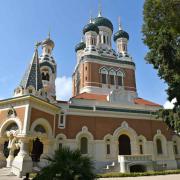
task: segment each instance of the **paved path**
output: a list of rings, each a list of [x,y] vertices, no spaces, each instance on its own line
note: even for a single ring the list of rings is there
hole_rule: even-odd
[[[172,175],[165,175],[151,176],[136,177],[129,177],[115,178],[101,178],[98,180],[180,180],[180,174],[176,174]]]
[[[3,168],[1,169],[0,170],[0,180],[22,180],[22,179],[17,177],[17,176],[10,174],[10,168]]]

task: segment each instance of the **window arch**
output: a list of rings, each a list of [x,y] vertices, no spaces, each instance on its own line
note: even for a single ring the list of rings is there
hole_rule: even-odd
[[[114,69],[111,69],[109,72],[109,84],[114,85],[115,83],[115,79],[116,73]]]
[[[80,150],[82,154],[88,154],[88,139],[86,137],[82,137],[80,141]]]
[[[100,69],[101,79],[101,83],[103,84],[107,84],[107,80],[108,70],[104,67]]]
[[[157,152],[157,154],[163,154],[162,145],[162,143],[160,139],[158,137],[156,140]]]
[[[116,76],[117,74],[117,85],[119,86],[123,86],[123,79],[124,75],[122,71],[119,70],[119,72],[118,70]]]

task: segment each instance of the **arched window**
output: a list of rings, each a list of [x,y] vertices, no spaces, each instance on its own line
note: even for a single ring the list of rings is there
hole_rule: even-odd
[[[59,128],[63,129],[64,127],[65,129],[65,124],[66,116],[64,112],[61,112],[59,116],[59,124],[58,122]]]
[[[103,34],[103,43],[106,43],[106,38]]]
[[[48,82],[50,78],[48,72],[46,75],[46,79]]]
[[[141,139],[139,139],[139,150],[140,154],[141,154],[145,153],[143,151],[143,140]]]
[[[111,148],[110,143],[110,139],[107,139],[106,142],[106,154],[109,155],[111,154]]]
[[[177,155],[178,154],[178,150],[177,143],[176,141],[173,141],[173,146],[174,154]]]
[[[156,142],[157,150],[157,154],[163,154],[162,147],[162,143],[160,139],[157,139]]]
[[[13,122],[7,126],[6,131],[17,130],[18,130],[18,125],[14,122]]]
[[[88,154],[88,139],[86,137],[82,137],[80,141],[80,150],[82,154]]]
[[[109,83],[112,85],[116,84],[115,83],[115,77],[116,73],[114,69],[111,69],[109,72]]]
[[[123,72],[119,71],[118,71],[117,74],[117,85],[119,86],[123,86],[123,75],[124,77]]]
[[[41,125],[39,125],[41,124],[37,125],[34,129],[35,132],[46,133],[46,132],[45,128]]]
[[[107,84],[107,78],[108,72],[106,68],[104,67],[100,69],[101,79],[101,83],[103,84]]]

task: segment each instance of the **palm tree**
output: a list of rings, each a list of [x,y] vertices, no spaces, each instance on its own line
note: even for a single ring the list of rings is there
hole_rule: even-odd
[[[78,150],[70,150],[70,148],[66,147],[55,151],[55,154],[51,157],[47,157],[46,160],[48,160],[50,162],[48,166],[44,167],[41,171],[35,178],[35,180],[93,180],[95,177],[93,163],[90,158],[86,156],[82,156],[80,151]]]

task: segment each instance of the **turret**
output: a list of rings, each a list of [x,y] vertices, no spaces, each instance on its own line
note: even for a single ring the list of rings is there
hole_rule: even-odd
[[[98,47],[105,49],[112,49],[111,40],[112,35],[113,31],[113,26],[112,22],[108,19],[104,17],[102,17],[101,12],[101,10],[99,10],[98,17],[96,17],[93,21],[93,22],[97,27],[98,25],[99,30],[99,34],[98,36],[97,43]]]
[[[52,51],[54,47],[55,46],[53,41],[51,39],[49,34],[48,38],[43,41],[42,40],[41,46],[42,44],[42,55],[40,57],[40,68],[42,80],[43,85],[45,93],[47,97],[51,102],[55,100],[56,96],[55,87],[56,71],[56,63],[52,55]]]
[[[82,38],[80,43],[79,43],[75,46],[75,50],[77,57],[77,63],[79,63],[79,61],[83,54],[84,50],[86,46],[86,45],[83,40]]]
[[[119,29],[114,35],[114,40],[116,43],[117,48],[117,52],[123,56],[126,56],[128,53],[128,46],[129,34],[125,31],[123,30],[119,19]]]
[[[97,35],[99,34],[99,30],[97,26],[96,25],[92,23],[92,18],[89,23],[83,28],[83,33],[85,37],[86,48],[88,49],[92,49],[96,47],[97,43]]]

